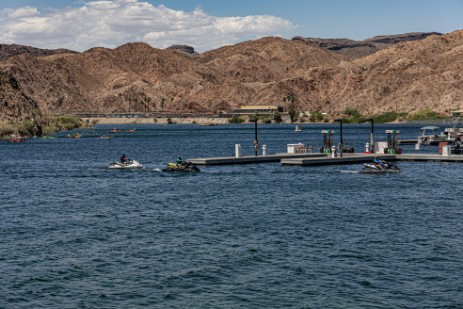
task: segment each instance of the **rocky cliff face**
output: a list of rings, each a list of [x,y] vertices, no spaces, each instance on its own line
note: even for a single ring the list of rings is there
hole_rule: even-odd
[[[0,117],[19,117],[35,106],[46,113],[99,112],[120,112],[156,110],[182,110],[205,111],[230,110],[241,105],[283,105],[283,95],[295,94],[297,109],[308,111],[340,112],[347,107],[355,108],[364,113],[378,113],[389,111],[413,112],[425,107],[441,112],[463,108],[462,68],[463,64],[463,31],[457,31],[446,35],[429,35],[422,39],[400,42],[369,55],[353,59],[349,59],[329,49],[307,43],[301,40],[286,40],[279,38],[266,38],[224,47],[192,57],[174,49],[155,49],[144,43],[129,43],[114,49],[94,48],[83,53],[62,53],[39,57],[27,55],[14,56],[0,62]],[[367,44],[390,44],[390,38],[377,38]],[[19,108],[19,112],[12,112],[12,102]]]
[[[331,39],[309,38],[305,38],[298,36],[295,37],[291,40],[301,41],[309,45],[318,47],[332,51],[344,56],[347,59],[353,60],[375,53],[380,50],[391,46],[398,43],[410,41],[422,40],[432,35],[442,35],[441,33],[433,32],[428,33],[411,33],[395,35],[382,36],[378,36],[361,41],[357,41],[348,39]]]

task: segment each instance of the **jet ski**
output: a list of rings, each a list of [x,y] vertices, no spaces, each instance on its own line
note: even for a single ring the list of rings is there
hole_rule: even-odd
[[[110,169],[132,169],[143,168],[143,165],[137,161],[135,160],[128,160],[124,163],[120,162],[111,162],[109,166]]]
[[[200,169],[192,163],[190,162],[184,161],[179,164],[173,163],[167,163],[167,167],[163,169],[163,171],[172,172],[200,172]]]
[[[381,173],[396,172],[400,172],[400,169],[396,166],[387,162],[388,161],[375,159],[372,163],[364,163],[364,167],[361,173]]]

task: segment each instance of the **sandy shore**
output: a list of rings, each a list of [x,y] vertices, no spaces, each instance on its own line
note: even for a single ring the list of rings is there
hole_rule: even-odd
[[[135,124],[167,124],[167,118],[81,118],[85,122],[100,124],[112,124],[116,125]],[[205,125],[224,124],[228,124],[228,118],[172,118],[172,122],[176,124],[192,124]]]

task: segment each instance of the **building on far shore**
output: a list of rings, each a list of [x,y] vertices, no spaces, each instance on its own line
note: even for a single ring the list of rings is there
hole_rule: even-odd
[[[234,109],[234,114],[243,115],[252,115],[257,113],[262,114],[273,114],[277,112],[283,112],[283,107],[266,105],[256,106],[251,105],[249,106],[242,106],[238,109]]]
[[[454,117],[463,117],[463,110],[458,110],[454,111],[451,111],[451,116]]]

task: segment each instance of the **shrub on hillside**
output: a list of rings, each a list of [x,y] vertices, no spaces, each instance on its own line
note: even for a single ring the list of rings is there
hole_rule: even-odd
[[[422,109],[416,113],[409,116],[408,119],[412,121],[432,120],[446,119],[445,118],[447,117],[443,116],[442,116],[428,108],[424,108],[426,109]]]
[[[240,117],[235,115],[236,116],[234,116],[227,121],[232,124],[236,124],[243,123],[244,121],[244,119]]]

